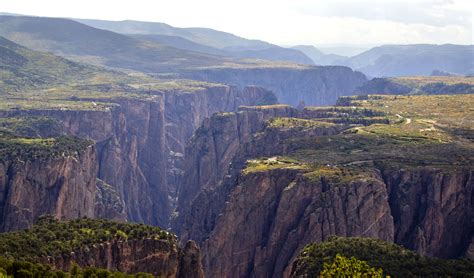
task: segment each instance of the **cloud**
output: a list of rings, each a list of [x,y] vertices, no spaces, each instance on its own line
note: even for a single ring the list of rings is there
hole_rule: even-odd
[[[333,0],[335,1],[307,1],[301,6],[296,9],[302,14],[329,17],[343,17],[356,18],[370,20],[383,20],[408,24],[423,24],[438,27],[443,27],[449,25],[468,27],[472,26],[472,10],[469,9],[470,5],[464,1],[445,0],[403,1],[379,1],[375,0],[355,1]],[[457,6],[456,3],[462,4]]]

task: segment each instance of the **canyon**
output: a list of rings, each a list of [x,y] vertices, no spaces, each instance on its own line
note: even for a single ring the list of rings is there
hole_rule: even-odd
[[[185,178],[179,193],[175,229],[182,240],[195,239],[202,247],[204,268],[208,277],[289,277],[293,262],[305,245],[326,240],[333,235],[348,237],[373,237],[402,245],[423,255],[447,258],[456,258],[465,254],[472,240],[473,196],[474,191],[473,170],[469,163],[451,168],[446,165],[415,165],[400,168],[399,158],[388,152],[381,153],[383,159],[369,155],[370,159],[360,160],[346,156],[345,164],[334,163],[329,156],[316,171],[285,156],[310,156],[311,140],[337,140],[341,148],[348,148],[353,152],[361,151],[355,142],[368,139],[361,137],[352,138],[345,132],[352,128],[350,124],[307,123],[308,119],[323,121],[337,113],[329,108],[299,110],[282,105],[257,108],[241,108],[241,112],[215,115],[198,129],[186,152]],[[368,110],[347,109],[346,114],[378,115]],[[272,125],[272,119],[285,119],[282,126]],[[323,151],[320,155],[329,155]]]
[[[252,86],[241,90],[226,86],[219,86],[192,92],[175,92],[149,91],[150,96],[145,99],[117,98],[105,100],[110,107],[98,111],[34,110],[4,111],[1,116],[5,118],[18,117],[46,117],[55,119],[61,123],[61,131],[65,134],[89,139],[95,142],[88,155],[88,161],[79,161],[78,167],[83,167],[88,174],[87,189],[83,188],[83,183],[80,177],[68,176],[77,174],[61,168],[65,173],[57,172],[55,178],[62,182],[49,182],[51,190],[73,191],[85,190],[89,193],[79,196],[74,200],[84,203],[87,208],[71,214],[56,214],[60,219],[84,216],[106,218],[151,224],[166,227],[171,208],[176,176],[180,174],[180,170],[172,165],[179,165],[184,144],[201,120],[214,112],[235,110],[238,106],[271,103],[275,98],[269,91]],[[119,205],[119,211],[109,208],[99,208],[105,205],[99,202],[96,216],[90,208],[96,199],[96,179],[90,178],[96,171],[99,180],[97,184],[102,187],[97,191],[102,193],[105,185],[109,185],[109,197],[116,197],[116,201]],[[15,184],[9,180],[15,177],[10,177],[3,182],[4,202],[14,198],[13,192],[18,191],[26,193],[29,185],[21,182]],[[22,203],[27,202],[28,194],[15,201],[19,210],[39,211],[34,215],[51,212],[54,204],[49,208],[21,207]],[[18,223],[17,227],[13,226],[5,229],[26,228],[28,225]],[[86,99],[92,102],[104,102],[104,99]],[[4,219],[12,217],[5,209]],[[52,161],[48,168],[58,169]],[[40,170],[37,166],[37,172],[30,171],[33,178]],[[32,225],[35,217],[31,217],[27,224]],[[71,183],[63,183],[63,179],[71,179]],[[13,185],[16,190],[10,190]]]
[[[123,34],[90,27],[72,19],[0,16],[0,54],[0,260],[9,275],[17,276],[13,266],[31,267],[28,263],[40,264],[39,269],[57,271],[115,271],[130,274],[145,272],[155,276],[174,277],[302,277],[319,274],[325,263],[333,263],[337,254],[364,260],[388,273],[423,274],[427,272],[402,272],[414,261],[437,275],[467,276],[474,271],[474,211],[473,78],[469,76],[416,76],[369,78],[362,73],[345,66],[313,66],[310,61],[299,65],[292,60],[307,61],[301,52],[209,30],[210,35],[189,27],[187,44],[196,45],[191,34],[197,34],[202,43],[213,34],[229,37],[250,47],[270,45],[276,49],[246,49],[242,55],[219,55],[239,51],[239,45],[208,54],[179,47],[182,40],[175,41],[176,47],[154,40],[152,34]],[[91,24],[105,24],[104,29],[128,27],[139,28],[143,23],[85,21]],[[251,58],[272,55],[275,51],[279,53],[275,59],[261,60]],[[401,256],[406,260],[396,267],[389,261]],[[162,25],[147,25],[151,32]],[[168,26],[174,33],[186,30]],[[383,261],[373,259],[383,253]]]

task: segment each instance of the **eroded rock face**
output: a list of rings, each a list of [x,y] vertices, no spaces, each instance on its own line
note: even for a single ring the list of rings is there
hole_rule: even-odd
[[[59,257],[44,257],[40,261],[52,265],[57,268],[67,271],[71,269],[74,262],[81,267],[94,267],[107,269],[113,271],[118,271],[128,273],[146,272],[161,277],[194,277],[199,278],[203,277],[202,267],[200,263],[200,255],[199,250],[194,243],[188,243],[184,249],[180,249],[176,243],[164,240],[146,239],[132,240],[116,240],[84,247],[70,254]]]
[[[447,171],[440,169],[426,167],[419,169],[389,169],[384,169],[382,173],[390,195],[390,204],[395,226],[395,242],[426,256],[433,256],[445,258],[454,258],[464,255],[471,241],[473,235],[474,203],[474,185],[472,169],[460,169]]]
[[[184,157],[186,145],[188,141],[196,130],[203,122],[206,119],[218,112],[230,112],[237,111],[239,106],[250,105],[248,106],[259,105],[274,104],[277,100],[272,92],[263,88],[252,86],[248,86],[242,89],[238,89],[230,86],[215,86],[203,90],[192,92],[167,92],[162,94],[165,100],[166,132],[166,142],[168,187],[173,198],[176,198],[178,185],[181,181],[185,164]]]
[[[95,206],[94,217],[97,218],[113,220],[123,222],[127,221],[127,216],[125,210],[126,206],[124,202],[120,197],[114,187],[110,185],[99,179],[96,179],[96,191]]]
[[[293,153],[291,144],[283,143],[289,138],[322,136],[338,134],[348,127],[341,125],[300,130],[270,129],[264,123],[266,119],[276,116],[318,117],[317,111],[300,111],[286,107],[274,107],[270,109],[244,108],[238,113],[216,115],[202,125],[190,142],[185,155],[186,164],[184,180],[179,192],[178,215],[174,222],[174,228],[183,240],[194,239],[201,247],[206,275],[211,277],[285,277],[289,275],[292,262],[307,243],[324,241],[329,235],[373,237],[400,244],[425,255],[451,258],[472,253],[473,209],[473,193],[472,169],[460,169],[447,172],[434,166],[400,169],[396,164],[376,163],[364,169],[364,175],[344,184],[333,184],[330,179],[313,179],[297,169],[279,169],[250,173],[241,172],[248,159],[285,155]]]
[[[134,99],[110,99],[106,101],[116,104],[109,109],[97,111],[45,110],[18,111],[1,113],[3,117],[24,116],[46,116],[56,119],[62,123],[64,133],[92,140],[96,143],[97,163],[95,176],[113,187],[118,196],[125,204],[126,219],[136,222],[166,226],[170,209],[166,181],[165,154],[164,110],[162,98],[158,96],[153,96],[146,100]],[[112,212],[112,215],[103,214],[107,211],[98,209],[101,218],[108,218],[113,219],[117,217],[116,212]]]
[[[82,217],[94,217],[94,210],[96,183],[96,178],[98,167],[94,145],[90,146],[76,157],[71,156],[63,157],[55,157],[45,160],[19,161],[0,161],[0,223],[2,232],[27,228],[35,222],[40,215],[50,214],[59,219],[70,219]]]
[[[307,105],[334,105],[339,96],[352,95],[355,89],[367,81],[365,75],[343,66],[321,66],[298,69],[299,68],[217,68],[194,70],[187,71],[182,73],[183,77],[199,80],[223,83],[243,87],[249,85],[255,85],[270,89],[277,95],[279,102],[296,106],[302,101]]]
[[[281,169],[267,172],[251,174],[239,178],[238,183],[228,198],[226,204],[216,222],[215,227],[207,239],[202,243],[204,266],[209,277],[279,277],[290,272],[291,263],[305,245],[311,242],[321,242],[331,235],[376,237],[389,241],[393,240],[393,222],[388,203],[388,195],[384,184],[378,180],[358,180],[345,187],[336,187],[323,180],[310,180],[294,170]]]
[[[24,110],[0,112],[1,117],[47,116],[56,119],[62,124],[59,132],[93,140],[96,144],[97,156],[95,170],[100,181],[94,196],[98,194],[99,198],[92,198],[92,203],[96,202],[95,214],[80,214],[95,217],[143,223],[167,227],[176,192],[177,182],[182,175],[183,157],[185,143],[205,118],[218,111],[234,111],[241,105],[271,104],[276,100],[271,91],[256,87],[247,87],[242,90],[226,86],[214,86],[194,92],[150,92],[146,99],[117,98],[113,99],[93,99],[89,101],[105,101],[112,104],[110,108],[96,111],[50,110]],[[107,184],[111,187],[99,186]]]

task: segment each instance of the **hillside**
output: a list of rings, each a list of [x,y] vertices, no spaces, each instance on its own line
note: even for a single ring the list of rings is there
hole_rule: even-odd
[[[383,272],[383,276],[398,277],[471,277],[474,273],[474,263],[466,260],[444,260],[421,256],[398,245],[374,239],[364,238],[353,238],[331,237],[326,241],[316,244],[312,244],[305,247],[294,264],[291,277],[316,277],[323,269],[323,264],[332,262],[337,254],[365,261],[371,266],[377,268],[381,268]]]
[[[0,16],[0,35],[30,49],[50,52],[77,61],[91,64],[123,69],[156,73],[161,72],[171,72],[188,67],[205,66],[220,64],[226,61],[232,62],[219,57],[186,51],[155,43],[145,42],[123,35],[103,30],[96,29],[72,20],[55,18],[49,18],[14,16]]]
[[[373,48],[358,55],[352,57],[343,62],[343,64],[363,72],[369,76],[376,77],[409,76],[428,76],[435,70],[439,70],[464,75],[472,74],[474,69],[474,46],[470,45],[449,45],[451,44],[439,45],[416,44],[414,45],[386,45]]]
[[[267,48],[259,50],[250,50],[243,48],[236,47],[232,50],[226,49],[220,49],[200,44],[194,42],[178,36],[159,35],[137,34],[129,36],[145,40],[158,43],[179,49],[214,55],[238,58],[246,58],[263,59],[271,61],[284,61],[311,65],[314,63],[301,52],[276,46],[270,46]]]
[[[77,21],[96,28],[124,34],[135,34],[158,35],[178,36],[194,42],[200,44],[220,49],[224,49],[230,47],[245,47],[246,49],[259,50],[269,48],[272,44],[257,40],[250,40],[228,33],[206,28],[178,28],[164,23],[154,22],[145,22],[128,20],[122,21],[113,21],[86,19],[73,19]]]
[[[176,48],[210,54],[224,55],[229,57],[244,58],[251,58],[291,62],[305,64],[313,64],[312,60],[299,51],[294,49],[285,48],[265,42],[257,40],[250,40],[236,36],[232,34],[206,28],[178,28],[162,23],[132,21],[128,20],[124,21],[111,21],[80,19],[74,19],[77,21],[96,28],[112,31],[118,33],[125,34],[138,35],[142,38],[168,45]],[[190,50],[191,43],[194,43],[195,48]],[[180,40],[176,39],[177,36]]]
[[[137,71],[157,77],[168,78],[184,78],[238,86],[241,90],[247,86],[260,86],[273,90],[278,97],[278,101],[294,105],[304,102],[310,105],[333,104],[339,96],[351,93],[366,80],[365,76],[359,72],[355,72],[346,67],[317,67],[286,62],[255,59],[241,59],[218,56],[173,48],[168,46],[90,27],[74,21],[65,19],[24,17],[0,16],[0,34],[20,44],[35,50],[49,51],[75,61],[109,67],[136,74]],[[270,53],[279,52],[281,48],[269,49]]]
[[[39,52],[30,50],[0,36],[0,92],[25,90],[30,89],[35,89],[58,86],[74,86],[84,84],[118,83],[134,80],[124,74],[73,62],[48,53]]]

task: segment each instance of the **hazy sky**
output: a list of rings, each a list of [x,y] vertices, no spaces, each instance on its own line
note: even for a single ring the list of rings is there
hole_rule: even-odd
[[[474,0],[294,0],[172,0],[168,1],[154,0],[0,0],[0,12],[18,13],[32,15],[59,17],[71,17],[116,20],[130,19],[137,20],[163,22],[179,27],[207,27],[229,32],[248,38],[260,39],[283,45],[306,44],[345,44],[420,43],[446,43],[473,44],[473,18]]]

